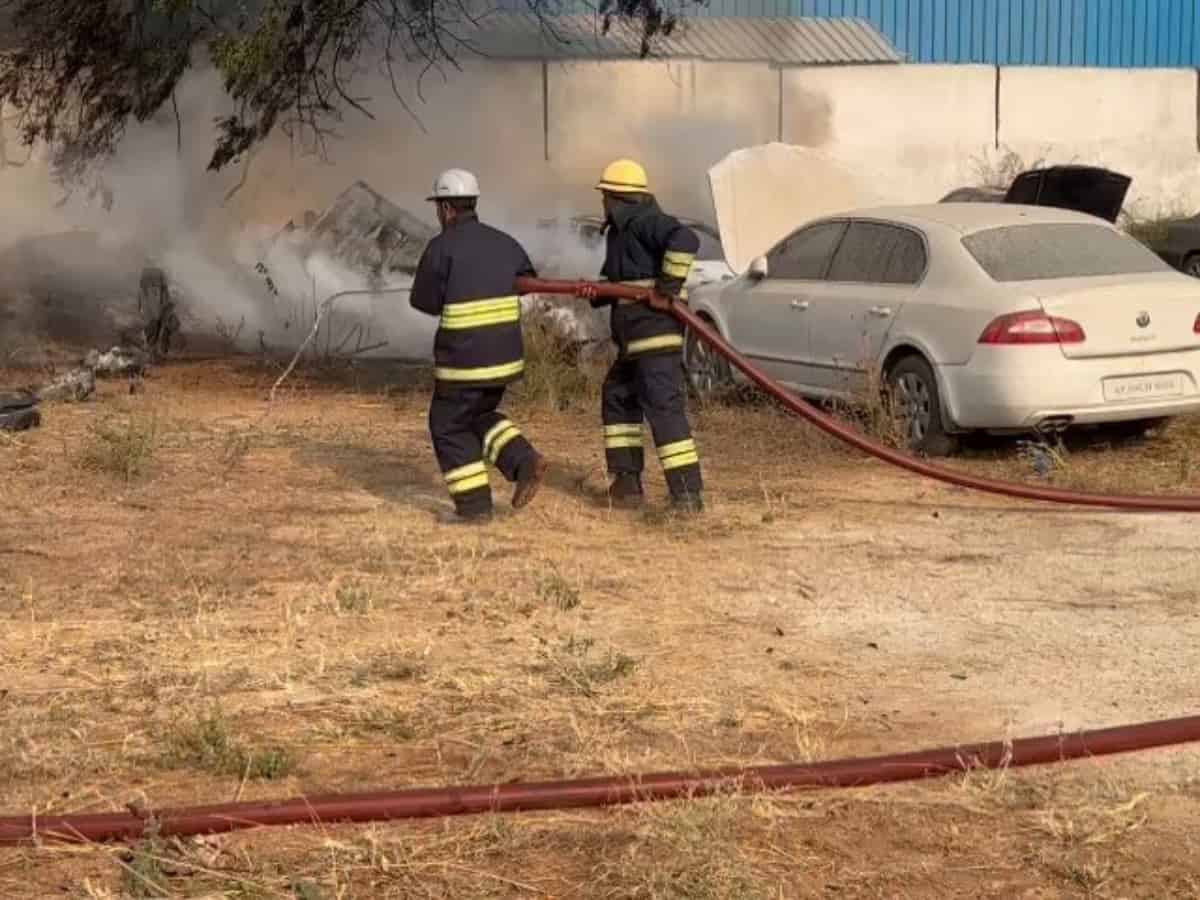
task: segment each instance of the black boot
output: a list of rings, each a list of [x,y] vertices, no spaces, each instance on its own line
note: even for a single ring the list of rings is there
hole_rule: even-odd
[[[535,452],[518,470],[517,483],[512,500],[512,506],[516,509],[523,508],[534,498],[545,477],[548,466],[546,459]]]
[[[691,492],[671,496],[671,508],[673,512],[685,515],[694,515],[703,512],[704,506],[702,494],[698,492]]]
[[[613,506],[626,509],[631,509],[639,507],[643,500],[643,493],[640,476],[633,473],[618,473],[610,485],[608,491],[609,500]]]

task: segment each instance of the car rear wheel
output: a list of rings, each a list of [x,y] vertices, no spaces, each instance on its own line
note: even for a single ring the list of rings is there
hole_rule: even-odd
[[[891,401],[894,405],[903,437],[909,450],[931,457],[948,455],[956,449],[957,440],[945,430],[937,380],[929,364],[921,356],[911,355],[900,359],[888,372],[887,383]]]
[[[689,329],[686,337],[684,353],[684,367],[690,389],[698,399],[707,400],[712,398],[730,387],[733,382],[732,371],[728,362],[699,338],[697,334]],[[711,322],[704,320],[711,326]]]
[[[1192,253],[1185,259],[1183,267],[1184,273],[1196,278],[1200,278],[1200,253]]]

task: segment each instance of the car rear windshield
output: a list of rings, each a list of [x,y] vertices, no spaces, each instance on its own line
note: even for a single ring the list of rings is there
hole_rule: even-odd
[[[972,256],[994,281],[1003,282],[1101,276],[1165,271],[1169,269],[1159,257],[1137,240],[1103,226],[1083,223],[1049,223],[999,227],[980,231],[964,237],[962,242]]]

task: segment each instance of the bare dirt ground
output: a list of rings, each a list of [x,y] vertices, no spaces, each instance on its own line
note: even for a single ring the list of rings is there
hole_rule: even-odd
[[[769,408],[710,407],[696,415],[711,509],[693,523],[664,517],[661,475],[651,467],[651,509],[639,514],[605,507],[599,427],[587,401],[556,411],[540,396],[514,399],[509,411],[557,465],[553,482],[520,516],[507,513],[508,488],[493,477],[503,515],[487,530],[444,524],[449,507],[429,449],[420,376],[358,383],[294,379],[265,419],[263,398],[275,372],[245,361],[179,363],[158,371],[138,396],[109,381],[93,403],[48,408],[42,429],[0,441],[0,813],[90,811],[311,793],[834,758],[1133,722],[1200,709],[1197,523],[1184,516],[1107,514],[1021,504],[928,484],[845,452]],[[1200,778],[1196,751],[1179,750],[890,788],[678,803],[613,810],[376,826],[264,830],[199,841],[0,850],[0,897],[413,898],[1200,897]],[[1200,424],[1183,422],[1146,443],[1076,446],[1053,481],[1112,488],[1200,491],[1190,463]],[[953,464],[1008,477],[1025,477],[1030,466],[1007,444],[974,452]]]

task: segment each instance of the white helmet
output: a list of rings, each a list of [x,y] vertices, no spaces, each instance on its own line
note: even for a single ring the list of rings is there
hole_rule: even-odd
[[[435,180],[431,196],[426,199],[433,202],[447,199],[466,198],[477,198],[480,192],[478,182],[474,174],[468,171],[460,169],[451,169],[443,172]]]

